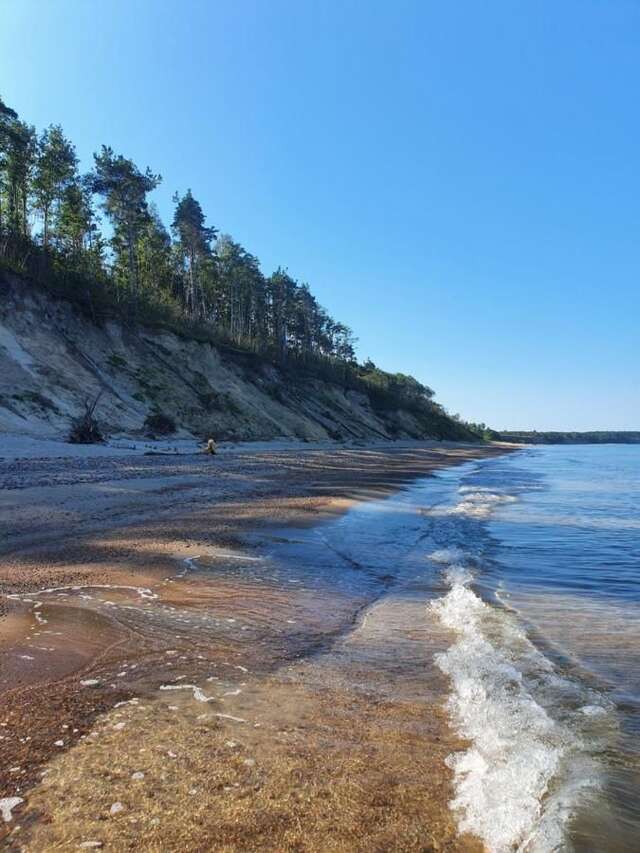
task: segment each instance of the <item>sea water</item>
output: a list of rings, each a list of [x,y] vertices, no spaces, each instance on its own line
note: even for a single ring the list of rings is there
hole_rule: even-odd
[[[449,590],[429,605],[456,636],[450,648],[438,656],[438,666],[451,677],[451,693],[447,703],[454,726],[470,742],[467,751],[449,757],[455,780],[453,807],[461,829],[476,833],[492,851],[639,851],[640,842],[640,446],[538,446],[441,475],[456,494],[429,510],[436,547],[429,559],[440,567]]]
[[[433,681],[421,655],[411,652],[410,639],[432,632],[435,663],[448,677],[448,693],[442,696],[453,727],[468,745],[448,758],[455,788],[451,803],[460,831],[475,833],[492,853],[550,853],[554,851],[640,852],[640,446],[541,446],[449,468],[412,483],[385,500],[358,504],[341,518],[318,527],[263,534],[256,545],[281,575],[329,605],[338,598],[356,602],[360,614],[356,641],[343,644],[345,673],[353,673],[348,654],[366,656],[367,670],[379,665],[389,694],[414,698],[421,691],[433,701]]]

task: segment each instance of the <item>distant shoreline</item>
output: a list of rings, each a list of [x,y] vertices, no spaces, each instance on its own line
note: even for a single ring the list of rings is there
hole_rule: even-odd
[[[523,444],[640,444],[640,431],[588,431],[582,432],[560,431],[514,431],[498,431],[492,434],[493,440]]]

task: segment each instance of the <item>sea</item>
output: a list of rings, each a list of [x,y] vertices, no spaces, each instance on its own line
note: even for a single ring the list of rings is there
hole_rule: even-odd
[[[329,598],[338,590],[369,591],[375,603],[362,621],[361,638],[369,631],[372,653],[398,659],[406,652],[398,638],[416,636],[421,622],[443,631],[434,653],[436,666],[448,676],[449,692],[443,698],[453,727],[469,746],[446,759],[455,779],[451,804],[460,832],[475,833],[492,853],[549,853],[553,851],[640,852],[640,446],[626,445],[527,446],[516,452],[451,467],[414,482],[388,499],[360,504],[335,522],[276,542],[272,556]],[[419,684],[418,659],[406,662],[406,679]],[[391,688],[401,691],[402,672],[398,665]],[[430,688],[424,675],[424,695]]]
[[[346,679],[363,672],[378,672],[377,684],[357,683],[357,689],[380,690],[380,681],[389,695],[414,701],[421,696],[446,706],[451,725],[467,746],[446,758],[453,775],[453,794],[449,804],[461,833],[469,832],[480,838],[491,853],[551,853],[555,851],[618,853],[640,851],[640,445],[575,445],[571,446],[527,446],[515,452],[453,466],[410,483],[386,499],[360,502],[338,519],[306,529],[282,530],[256,543],[282,581],[313,593],[317,602],[355,601],[358,614],[343,640],[332,640],[334,651],[325,653],[327,678],[339,667]],[[434,695],[437,670],[440,683],[448,686]]]
[[[439,475],[452,488],[441,504],[430,509],[439,547],[429,558],[440,565],[449,590],[429,604],[457,638],[437,663],[451,678],[452,691],[447,703],[455,727],[471,742],[468,750],[449,759],[455,775],[456,795],[452,803],[462,829],[472,830],[493,851],[640,851],[640,447],[631,445],[580,445],[572,446],[538,446]]]
[[[171,583],[184,583],[178,599],[195,607],[152,607],[157,595],[148,589],[101,585],[89,596],[86,586],[58,587],[13,597],[33,607],[37,623],[77,613],[60,631],[86,624],[95,641],[95,611],[72,607],[73,597],[112,612],[121,604],[128,619],[154,620],[152,629],[210,644],[214,636],[264,649],[265,660],[283,665],[283,680],[302,678],[307,685],[365,692],[386,707],[385,726],[394,726],[391,707],[418,708],[412,719],[426,750],[443,729],[431,725],[434,703],[443,705],[454,733],[445,769],[438,758],[434,771],[451,775],[450,808],[460,833],[475,834],[491,853],[640,853],[640,445],[524,446],[513,452],[452,465],[398,487],[394,478],[387,498],[362,500],[358,492],[349,511],[320,522],[281,528],[264,524],[242,536],[250,550],[189,557]],[[207,599],[208,573],[217,586],[226,578],[228,589],[255,584],[259,594],[233,600],[233,618],[219,617],[220,592]],[[66,606],[42,607],[43,595],[64,596]],[[425,816],[425,849],[429,845]]]

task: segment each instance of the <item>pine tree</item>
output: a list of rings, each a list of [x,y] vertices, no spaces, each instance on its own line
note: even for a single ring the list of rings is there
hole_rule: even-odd
[[[7,180],[8,159],[10,146],[13,141],[15,132],[14,125],[18,117],[16,112],[4,103],[0,96],[0,237],[4,229],[4,217],[3,209],[4,196],[7,190],[6,184]]]
[[[149,215],[138,241],[137,251],[141,289],[147,293],[151,293],[157,296],[170,294],[175,276],[170,235],[161,220],[155,205],[151,205],[149,209]]]
[[[73,144],[66,139],[60,126],[53,125],[43,131],[37,145],[37,155],[32,185],[35,208],[41,212],[43,223],[43,248],[48,249],[51,212],[59,206],[66,188],[71,185],[76,173],[78,161]]]
[[[275,346],[279,359],[284,362],[286,358],[289,336],[289,330],[293,320],[293,309],[295,304],[296,282],[285,270],[279,267],[267,280],[269,327],[270,336]]]
[[[28,210],[30,181],[35,161],[36,145],[36,133],[33,127],[15,119],[8,124],[4,137],[5,141],[4,165],[5,191],[7,199],[7,228],[12,236],[26,238],[29,233]]]
[[[177,239],[179,253],[186,268],[187,284],[185,301],[187,312],[190,316],[204,318],[206,314],[203,283],[199,274],[203,261],[211,256],[211,241],[216,237],[216,229],[205,225],[205,217],[199,202],[193,197],[190,188],[182,198],[176,193],[173,200],[176,204],[172,227]]]
[[[130,291],[134,296],[138,294],[138,269],[136,248],[143,229],[148,222],[149,213],[146,195],[159,185],[161,177],[152,173],[148,167],[143,174],[131,160],[120,155],[116,156],[110,147],[102,146],[101,154],[94,154],[95,168],[92,178],[91,185],[94,192],[104,197],[103,208],[115,228],[112,243],[117,256],[116,262],[126,269],[126,280]]]
[[[63,190],[59,205],[55,215],[55,222],[56,244],[63,253],[75,258],[79,258],[83,250],[91,247],[97,235],[97,230],[90,186],[86,180],[77,179],[68,183]]]
[[[252,338],[264,339],[265,323],[265,284],[257,258],[249,253],[228,235],[223,235],[217,240],[215,253],[216,257],[217,285],[216,296],[217,318],[227,327],[232,338],[238,342]]]

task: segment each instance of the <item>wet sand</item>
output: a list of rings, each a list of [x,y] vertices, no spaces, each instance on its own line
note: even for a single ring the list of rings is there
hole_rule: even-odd
[[[474,839],[458,837],[447,806],[451,791],[445,756],[459,747],[440,706],[448,685],[432,663],[433,650],[448,643],[435,624],[396,632],[390,645],[386,627],[394,621],[392,598],[377,611],[372,587],[333,589],[330,596],[264,562],[264,542],[286,529],[326,523],[357,501],[378,498],[441,466],[502,452],[508,448],[436,445],[426,447],[228,454],[223,457],[136,457],[15,462],[2,467],[0,600],[4,617],[0,622],[0,798],[20,797],[11,821],[0,824],[7,848],[40,851],[94,843],[107,849],[190,850],[480,850]],[[394,679],[396,660],[415,661],[415,678]]]

